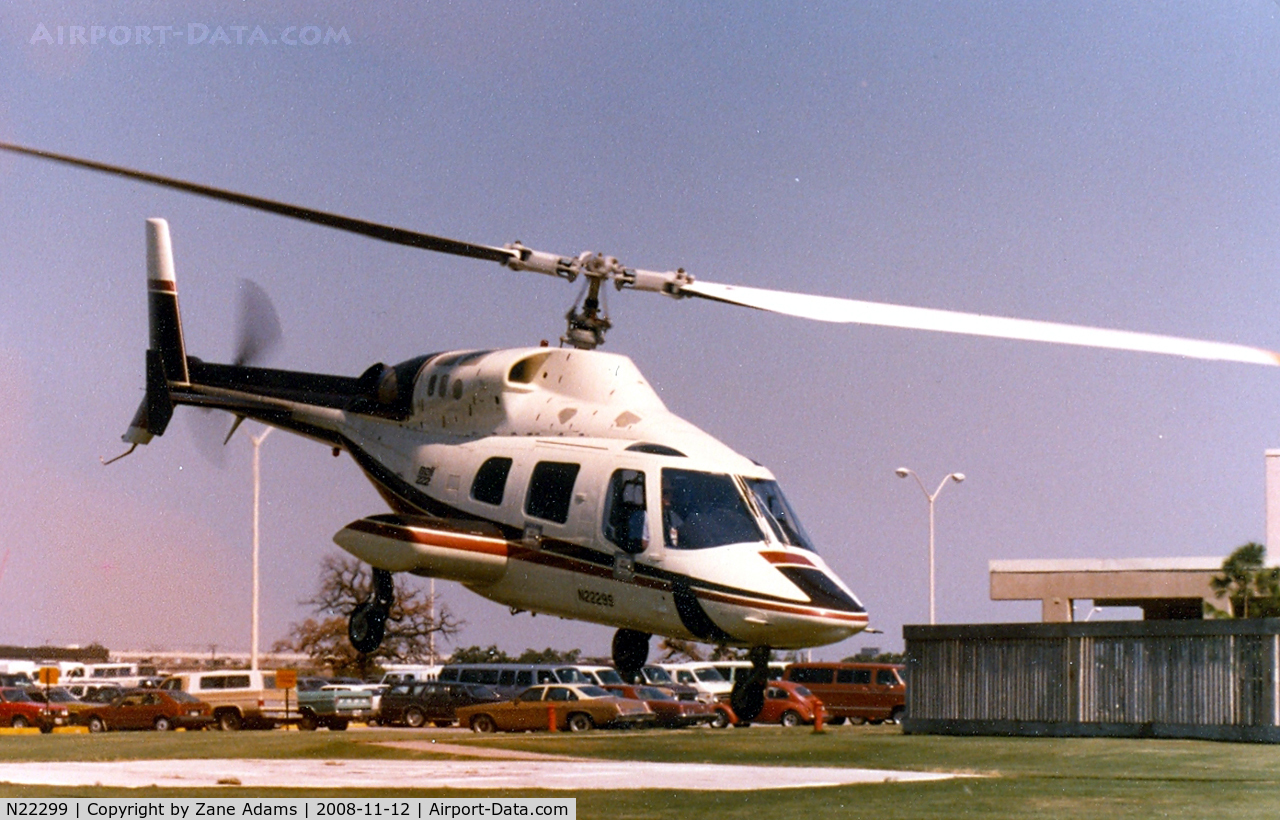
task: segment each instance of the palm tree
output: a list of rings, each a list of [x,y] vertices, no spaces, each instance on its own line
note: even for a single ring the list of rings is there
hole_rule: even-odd
[[[1227,597],[1230,603],[1230,611],[1225,611],[1208,605],[1211,613],[1218,617],[1255,618],[1280,616],[1280,567],[1266,567],[1266,546],[1255,542],[1249,542],[1237,548],[1223,562],[1222,575],[1213,577],[1209,582],[1217,598]]]

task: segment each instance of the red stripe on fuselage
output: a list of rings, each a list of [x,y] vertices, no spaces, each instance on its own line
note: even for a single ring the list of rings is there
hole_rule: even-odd
[[[763,551],[759,554],[772,565],[792,565],[812,567],[817,567],[814,563],[806,557],[796,553],[781,551]]]
[[[425,530],[364,520],[352,524],[349,528],[394,540],[462,551],[504,556],[509,556],[509,542],[503,539],[482,535],[431,529]]]

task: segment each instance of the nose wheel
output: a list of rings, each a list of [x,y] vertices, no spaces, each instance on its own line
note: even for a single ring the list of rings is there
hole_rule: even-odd
[[[394,584],[392,575],[389,571],[373,568],[373,589],[369,598],[359,604],[349,617],[348,636],[351,644],[359,653],[367,655],[376,651],[381,644],[385,634],[385,628],[394,600]]]
[[[764,693],[768,680],[768,665],[771,653],[769,647],[752,647],[749,657],[752,663],[751,673],[735,682],[730,698],[732,708],[740,720],[750,722],[760,715],[764,705]]]

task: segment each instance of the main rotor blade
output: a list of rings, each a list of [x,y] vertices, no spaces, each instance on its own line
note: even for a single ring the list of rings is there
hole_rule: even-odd
[[[460,256],[504,263],[513,257],[513,252],[508,249],[479,245],[343,216],[144,172],[7,143],[0,142],[0,149],[161,186],[362,235],[396,244]]]
[[[1242,345],[1101,328],[974,314],[718,284],[698,280],[684,285],[678,290],[682,294],[814,320],[841,323],[854,323],[982,336],[1174,355],[1203,359],[1280,366],[1280,353]]]

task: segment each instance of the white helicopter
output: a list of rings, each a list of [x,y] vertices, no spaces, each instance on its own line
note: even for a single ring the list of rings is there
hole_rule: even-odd
[[[567,257],[514,244],[498,247],[470,244],[2,142],[4,150],[143,181],[404,245],[503,264],[511,269],[587,281],[586,300],[569,311],[561,347],[445,351],[390,366],[376,363],[357,378],[253,367],[256,341],[245,339],[234,364],[214,364],[186,355],[168,226],[164,219],[147,220],[147,280],[150,330],[145,397],[123,438],[132,450],[164,432],[177,404],[224,410],[236,416],[232,431],[246,418],[291,431],[350,454],[394,511],[353,521],[334,535],[337,544],[373,567],[374,592],[349,615],[349,640],[362,653],[377,650],[392,606],[394,572],[452,580],[512,610],[550,614],[614,627],[613,658],[624,674],[645,664],[652,634],[750,648],[756,673],[735,685],[731,703],[742,719],[752,720],[762,707],[769,651],[835,643],[868,627],[868,614],[858,599],[823,560],[770,472],[669,411],[628,357],[596,351],[610,325],[599,300],[601,286],[702,298],[823,321],[849,322],[1178,355],[1279,366],[1280,354],[1241,345],[721,285],[697,280],[683,270],[658,272],[626,267],[613,258],[589,252]]]

